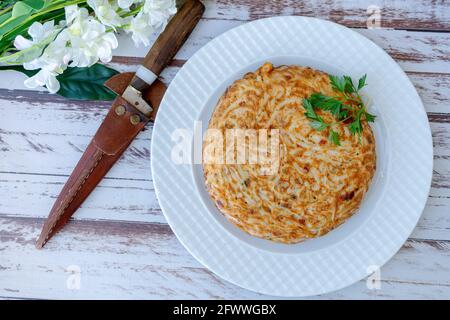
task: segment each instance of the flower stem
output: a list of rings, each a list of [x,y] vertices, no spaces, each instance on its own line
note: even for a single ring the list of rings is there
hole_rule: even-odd
[[[139,12],[140,12],[143,6],[143,4],[141,4],[137,5],[133,10],[126,12],[127,11],[123,11],[124,13],[125,14],[121,15],[122,12],[119,12],[119,15],[124,18],[125,17],[133,16]]]
[[[0,15],[2,15],[12,10],[12,6],[10,6],[0,11]]]

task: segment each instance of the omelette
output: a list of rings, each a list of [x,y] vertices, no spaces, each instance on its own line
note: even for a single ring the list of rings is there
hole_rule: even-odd
[[[375,138],[367,121],[361,121],[362,128],[360,136],[351,133],[347,124],[336,129],[340,137],[339,145],[329,142],[329,129],[315,131],[305,114],[304,99],[317,92],[328,96],[339,95],[332,86],[328,74],[312,68],[292,65],[275,67],[270,63],[265,63],[257,71],[249,73],[229,86],[218,102],[210,120],[203,142],[203,169],[206,189],[218,209],[231,223],[252,236],[288,244],[299,242],[324,235],[344,222],[357,211],[368,189],[376,168]],[[236,141],[224,139],[230,131],[244,130],[251,133],[244,137],[248,147],[244,153],[245,161],[226,161],[237,157]],[[272,162],[249,161],[251,151],[250,142],[253,131],[260,148],[263,144]],[[319,116],[326,120],[333,121],[333,114],[318,109]],[[276,132],[277,148],[273,149],[267,147]],[[260,132],[267,133],[266,141],[260,137]],[[222,147],[223,140],[227,144]]]

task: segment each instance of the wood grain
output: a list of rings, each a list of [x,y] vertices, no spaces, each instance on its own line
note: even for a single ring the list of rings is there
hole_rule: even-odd
[[[301,1],[293,0],[270,1],[262,0],[220,0],[216,1],[206,1],[207,7],[205,18],[236,20],[245,21],[280,15],[301,15],[321,18],[333,21],[350,27],[367,28],[367,20],[373,13],[372,6],[380,8],[381,20],[381,26],[387,28],[433,30],[450,30],[450,2],[443,0],[434,1],[420,0],[397,0],[393,1],[377,0],[329,0],[325,1],[305,0]]]
[[[434,32],[425,32],[383,29],[352,29],[368,38],[388,52],[402,67],[406,71],[427,72],[450,73],[450,33]],[[242,25],[245,21],[213,20],[205,20],[203,19],[182,48],[175,57],[177,64],[187,59],[199,49],[207,43],[221,34],[225,31]],[[147,49],[143,47],[135,49],[130,39],[125,37],[119,38],[124,45],[120,46],[114,53],[116,62],[130,64],[136,64],[143,61],[135,57],[144,57]],[[133,56],[133,60],[128,58]]]
[[[403,69],[408,72],[447,74],[450,73],[450,33],[405,31],[382,29],[354,29],[370,39],[393,56]],[[167,84],[174,77],[180,66],[199,49],[207,43],[225,31],[241,25],[244,21],[212,20],[203,19],[182,48],[176,55],[169,68],[166,68],[162,74],[162,80]],[[137,65],[141,63],[148,50],[147,47],[135,47],[130,37],[123,35],[119,37],[120,45],[118,49],[114,51],[115,56],[110,66],[120,71],[136,71]],[[0,87],[13,90],[20,89],[26,89],[23,84],[26,77],[13,71],[5,71],[0,79]]]
[[[24,76],[11,72],[3,72],[0,82],[0,191],[3,196],[0,205],[0,299],[47,298],[133,298],[159,299],[176,298],[268,298],[235,286],[215,276],[195,261],[176,239],[163,217],[153,188],[150,167],[151,125],[139,136],[75,216],[75,220],[41,252],[35,251],[34,240],[58,192],[106,113],[110,103],[74,101],[36,91],[26,90],[23,85]],[[364,1],[341,0],[311,1],[218,0],[205,2],[206,11],[199,25],[162,75],[164,82],[169,84],[180,68],[198,49],[225,31],[251,20],[270,16],[294,14],[325,18],[353,28],[386,50],[403,68],[417,89],[424,103],[433,133],[434,153],[434,171],[431,191],[423,216],[410,238],[403,247],[381,271],[381,290],[371,290],[361,281],[345,289],[317,298],[419,299],[449,298],[450,292],[450,33],[450,1],[402,0],[392,1],[376,0]],[[134,71],[149,48],[134,48],[130,38],[122,36],[111,65],[121,71]],[[377,5],[381,10],[381,29],[366,30],[369,5]],[[67,268],[74,265],[81,267],[81,290],[71,290],[65,285],[70,274]]]
[[[268,298],[264,296],[240,289],[222,280],[201,266],[179,243],[167,225],[123,222],[89,222],[79,221],[71,224],[41,251],[34,250],[34,239],[38,233],[43,219],[24,219],[3,217],[0,221],[0,249],[2,253],[0,268],[3,277],[0,283],[1,292],[12,297],[71,298],[93,298],[101,296],[105,298],[186,298],[190,299],[205,298]],[[354,297],[356,291],[360,297],[373,298],[387,298],[401,294],[405,297],[417,298],[422,297],[437,297],[450,294],[450,282],[447,276],[450,269],[449,241],[426,241],[410,239],[403,248],[381,271],[381,290],[368,290],[364,280],[349,288],[320,297],[325,299]],[[66,282],[71,273],[67,271],[69,266],[79,266],[81,270],[81,290],[67,290]],[[15,276],[19,270],[27,286],[17,287]],[[16,257],[19,253],[22,258],[19,262]],[[404,265],[410,266],[405,270]]]

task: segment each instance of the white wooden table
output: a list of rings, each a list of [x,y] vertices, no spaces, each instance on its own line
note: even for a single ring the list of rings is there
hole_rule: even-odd
[[[78,102],[41,92],[26,90],[22,84],[24,77],[13,72],[2,72],[0,79],[0,298],[118,298],[122,299],[217,298],[266,298],[261,295],[239,288],[220,279],[200,265],[180,244],[165,221],[155,196],[150,167],[151,125],[141,133],[117,164],[76,214],[73,221],[40,252],[34,248],[35,239],[58,193],[108,110],[108,102]],[[381,270],[381,290],[368,289],[365,281],[319,298],[450,298],[450,1],[404,0],[389,1],[375,0],[360,1],[342,0],[314,1],[218,0],[205,2],[207,8],[204,17],[189,40],[163,75],[163,80],[168,84],[182,65],[193,53],[210,40],[223,32],[250,20],[277,15],[306,15],[332,20],[353,28],[384,48],[402,67],[415,85],[425,104],[433,134],[434,148],[434,173],[431,191],[423,216],[411,237],[397,254]],[[147,48],[135,49],[129,39],[123,38],[111,66],[121,70],[134,70]],[[381,16],[381,28],[368,30],[366,23],[369,5],[379,5]]]

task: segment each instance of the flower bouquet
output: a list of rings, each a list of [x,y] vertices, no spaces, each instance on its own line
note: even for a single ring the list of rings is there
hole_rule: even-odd
[[[46,87],[49,92],[75,99],[110,100],[114,98],[115,94],[103,86],[103,82],[118,72],[98,62],[107,63],[111,61],[113,49],[118,48],[117,33],[122,32],[129,33],[136,45],[149,45],[151,36],[155,31],[162,30],[171,16],[176,12],[176,0],[76,0],[24,0],[20,1],[2,0],[0,4],[0,70],[16,70],[24,73],[29,77],[25,81],[25,85],[30,88]]]

